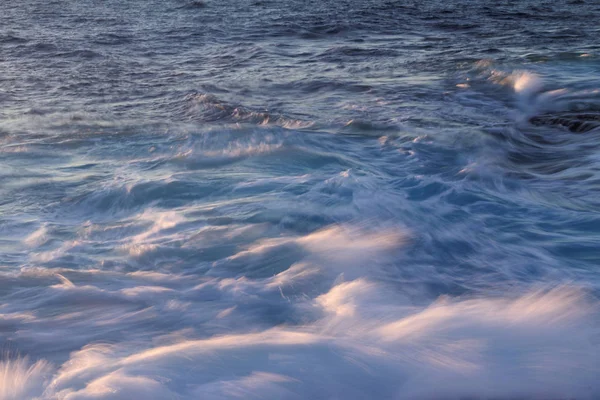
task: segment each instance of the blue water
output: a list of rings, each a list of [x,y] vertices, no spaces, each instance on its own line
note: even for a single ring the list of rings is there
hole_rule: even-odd
[[[21,0],[0,5],[0,400],[46,399],[600,399],[600,117],[600,5],[596,0],[574,1],[209,0],[55,1]],[[593,115],[588,130],[574,132],[552,118],[567,113]]]

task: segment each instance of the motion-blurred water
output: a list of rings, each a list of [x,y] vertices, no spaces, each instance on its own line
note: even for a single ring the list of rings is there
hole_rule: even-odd
[[[600,398],[600,128],[577,134],[560,125],[529,122],[533,116],[600,112],[600,3],[595,0],[576,1],[206,0],[65,1],[20,0],[0,3],[0,399],[285,399]]]

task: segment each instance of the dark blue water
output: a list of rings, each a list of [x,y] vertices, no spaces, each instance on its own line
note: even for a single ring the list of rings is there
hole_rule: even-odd
[[[591,0],[561,1],[208,0],[56,1],[21,0],[0,5],[0,400],[151,399],[597,399],[600,395],[600,43],[600,2]]]

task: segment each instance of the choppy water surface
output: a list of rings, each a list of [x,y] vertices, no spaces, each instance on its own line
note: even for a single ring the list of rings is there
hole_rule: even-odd
[[[600,398],[600,351],[600,130],[592,119],[586,132],[574,133],[552,116],[600,113],[600,4],[596,1],[522,1],[246,0],[50,1],[24,0],[0,4],[0,399],[285,399]]]

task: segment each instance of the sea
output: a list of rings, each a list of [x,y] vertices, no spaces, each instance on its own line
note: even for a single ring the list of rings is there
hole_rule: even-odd
[[[0,2],[0,400],[226,400],[600,399],[600,1],[596,0],[7,0]]]

